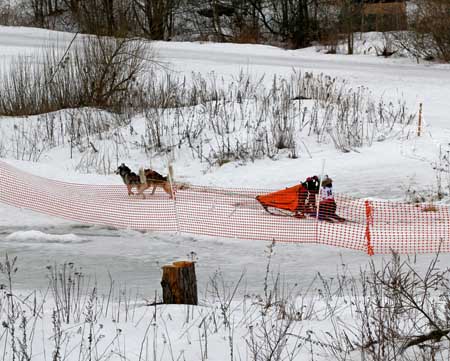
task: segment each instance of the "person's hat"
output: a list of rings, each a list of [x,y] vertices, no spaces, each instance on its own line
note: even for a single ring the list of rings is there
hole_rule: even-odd
[[[327,176],[325,176],[325,177],[322,181],[322,186],[327,186],[332,184],[332,179]]]

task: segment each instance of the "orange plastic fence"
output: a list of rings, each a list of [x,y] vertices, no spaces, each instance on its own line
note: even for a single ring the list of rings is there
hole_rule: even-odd
[[[345,222],[331,223],[317,219],[314,214],[302,219],[298,219],[284,213],[275,215],[267,213],[256,199],[257,195],[268,193],[272,190],[240,189],[228,189],[199,186],[191,186],[178,189],[175,200],[171,200],[166,193],[158,189],[154,195],[148,194],[145,199],[128,196],[125,185],[94,185],[69,183],[47,179],[21,171],[0,161],[0,202],[79,222],[124,228],[187,233],[241,239],[324,244],[358,250],[372,254],[388,253],[395,251],[403,254],[450,251],[450,217],[448,207],[441,206],[425,207],[401,203],[359,199],[339,194],[335,196],[338,214],[345,218]]]

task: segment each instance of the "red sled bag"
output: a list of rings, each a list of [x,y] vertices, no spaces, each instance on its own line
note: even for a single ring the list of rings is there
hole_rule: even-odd
[[[304,203],[306,199],[308,194],[308,190],[302,184],[298,184],[298,185],[263,195],[258,195],[256,198],[258,201],[264,208],[266,211],[269,207],[289,211],[295,213],[299,211],[303,211]]]

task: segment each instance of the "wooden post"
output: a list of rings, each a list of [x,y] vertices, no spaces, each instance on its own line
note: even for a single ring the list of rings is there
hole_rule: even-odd
[[[179,262],[175,262],[171,265],[162,266],[163,272],[161,283],[163,294],[163,300],[164,304],[185,304],[198,305],[197,284],[195,270],[195,263],[188,261],[181,261]]]
[[[422,103],[420,103],[419,110],[418,125],[417,136],[419,137],[421,136],[422,120]]]

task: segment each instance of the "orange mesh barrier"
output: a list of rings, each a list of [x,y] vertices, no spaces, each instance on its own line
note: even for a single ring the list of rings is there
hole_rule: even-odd
[[[389,253],[393,250],[403,254],[443,251],[450,252],[450,216],[447,207],[441,206],[426,207],[392,202],[363,200],[339,194],[335,196],[336,207],[320,202],[318,210],[305,207],[306,217],[301,212],[298,218],[293,217],[293,212],[268,207],[267,211],[255,197],[270,194],[271,190],[239,189],[227,189],[198,186],[183,187],[177,191],[175,200],[171,200],[167,194],[159,188],[153,196],[148,193],[146,199],[127,195],[126,185],[94,185],[69,183],[47,179],[21,171],[0,161],[0,202],[79,222],[125,228],[177,232],[241,239],[324,244],[358,250],[372,254]],[[345,219],[328,219],[336,214]]]

